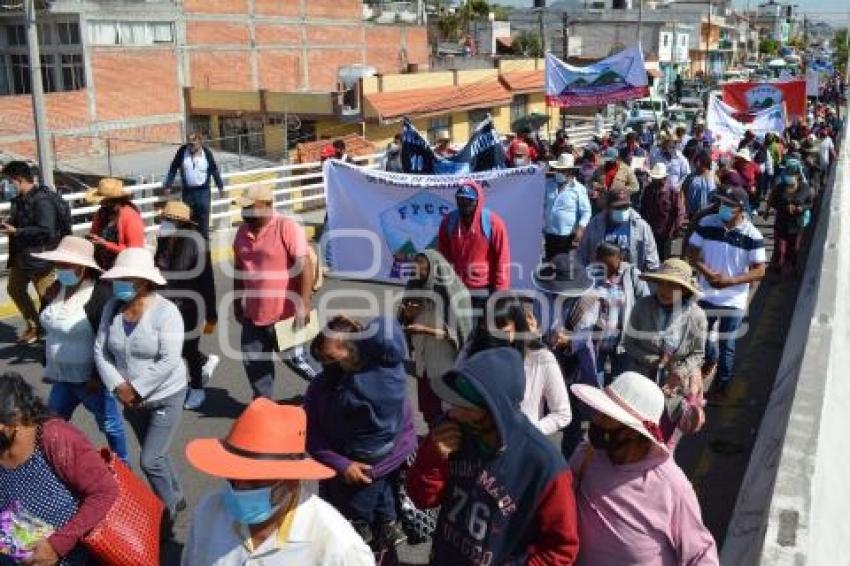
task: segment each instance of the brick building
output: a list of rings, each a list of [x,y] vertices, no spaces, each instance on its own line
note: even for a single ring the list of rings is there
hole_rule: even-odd
[[[202,128],[212,137],[266,132],[279,121],[264,108],[215,115],[215,119],[190,109],[191,91],[200,89],[209,96],[232,97],[242,93],[290,93],[303,99],[313,93],[327,97],[338,90],[339,67],[365,63],[380,72],[396,72],[412,64],[427,64],[429,54],[425,27],[374,24],[363,21],[363,0],[40,0],[38,14],[42,67],[52,148],[60,169],[64,160],[87,154],[101,154],[107,151],[120,152],[180,142],[188,129]],[[0,10],[0,152],[30,158],[35,155],[25,30],[22,13],[13,7]]]

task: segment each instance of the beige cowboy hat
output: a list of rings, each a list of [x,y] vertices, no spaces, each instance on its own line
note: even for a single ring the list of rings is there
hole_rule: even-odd
[[[652,273],[645,273],[640,275],[640,278],[646,281],[664,281],[676,284],[696,295],[700,294],[693,277],[691,266],[686,262],[677,258],[671,258],[664,261],[658,270]]]
[[[745,160],[749,162],[753,161],[752,160],[752,156],[751,158],[750,151],[746,148],[741,148],[741,149],[737,151],[734,155],[734,157],[737,157]]]
[[[549,165],[551,169],[558,170],[563,170],[576,169],[575,158],[572,154],[568,153],[562,153],[556,161],[549,161]]]
[[[189,206],[182,202],[178,201],[168,201],[160,214],[160,218],[197,225],[195,222],[191,220],[191,210]]]
[[[660,420],[665,408],[664,394],[658,386],[648,378],[636,372],[625,372],[614,379],[612,383],[603,389],[598,387],[584,384],[575,384],[570,386],[570,390],[582,401],[595,410],[636,431],[650,440],[655,448],[664,453],[669,453],[660,431]]]
[[[94,258],[94,245],[88,240],[78,237],[69,235],[62,238],[58,245],[54,250],[30,254],[34,257],[55,263],[64,263],[82,266],[96,270],[101,271]]]
[[[114,199],[127,198],[131,196],[131,192],[125,188],[122,180],[115,178],[102,178],[96,187],[91,187],[86,193],[84,199],[91,204],[96,204],[106,199]]]
[[[153,255],[147,248],[133,247],[121,251],[116,258],[114,266],[103,274],[101,278],[105,280],[135,278],[144,279],[161,286],[167,283],[160,271],[155,264]]]
[[[444,130],[439,130],[436,135],[436,139],[438,142],[441,141],[449,141],[451,140],[451,136],[448,130],[442,129]]]
[[[258,202],[265,202],[274,203],[274,193],[273,188],[269,185],[254,185],[245,190],[245,191],[242,195],[233,201],[233,203],[243,208],[252,206]]]
[[[650,178],[655,179],[663,179],[667,177],[668,173],[666,164],[659,162],[658,161],[651,169],[649,173]]]

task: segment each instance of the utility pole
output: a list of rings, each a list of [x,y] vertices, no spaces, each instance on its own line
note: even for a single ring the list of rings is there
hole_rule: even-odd
[[[563,56],[563,60],[566,61],[568,57],[568,18],[567,13],[565,10],[562,14],[562,42]]]
[[[543,55],[546,51],[546,40],[544,32],[544,12],[545,8],[539,8],[538,15],[538,21],[540,41],[541,49]]]
[[[24,5],[27,36],[31,92],[33,108],[33,118],[35,129],[39,171],[41,184],[54,187],[53,165],[49,149],[45,104],[41,70],[41,65],[36,16],[35,0],[25,0]]]
[[[710,50],[711,28],[711,15],[712,7],[711,0],[707,0],[708,8],[708,27],[707,31],[705,44],[704,63],[704,81],[707,85],[709,81],[709,54]]]
[[[639,8],[638,12],[637,33],[637,42],[639,46],[641,43],[642,30],[643,16],[643,0],[638,0],[638,8]]]

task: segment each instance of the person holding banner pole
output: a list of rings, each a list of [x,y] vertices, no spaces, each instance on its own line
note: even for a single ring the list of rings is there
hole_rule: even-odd
[[[491,293],[500,290],[510,289],[510,245],[505,224],[499,215],[485,207],[483,188],[479,183],[473,180],[464,180],[456,193],[457,209],[444,217],[439,227],[437,249],[453,267],[460,278],[470,291],[473,301],[473,307],[481,308]]]

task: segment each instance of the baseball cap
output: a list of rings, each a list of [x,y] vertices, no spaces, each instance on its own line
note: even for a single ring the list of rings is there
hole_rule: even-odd
[[[619,156],[619,152],[615,147],[610,147],[606,149],[603,155],[604,161],[608,162],[617,160]]]
[[[456,191],[455,198],[463,198],[471,200],[478,200],[478,192],[475,186],[472,182],[466,182]]]
[[[614,207],[626,205],[631,205],[631,198],[626,188],[614,188],[609,191],[607,195],[607,203],[609,207]]]
[[[729,204],[733,206],[739,207],[746,211],[749,211],[749,195],[743,188],[735,186],[729,186],[718,194],[718,199],[723,203]]]

